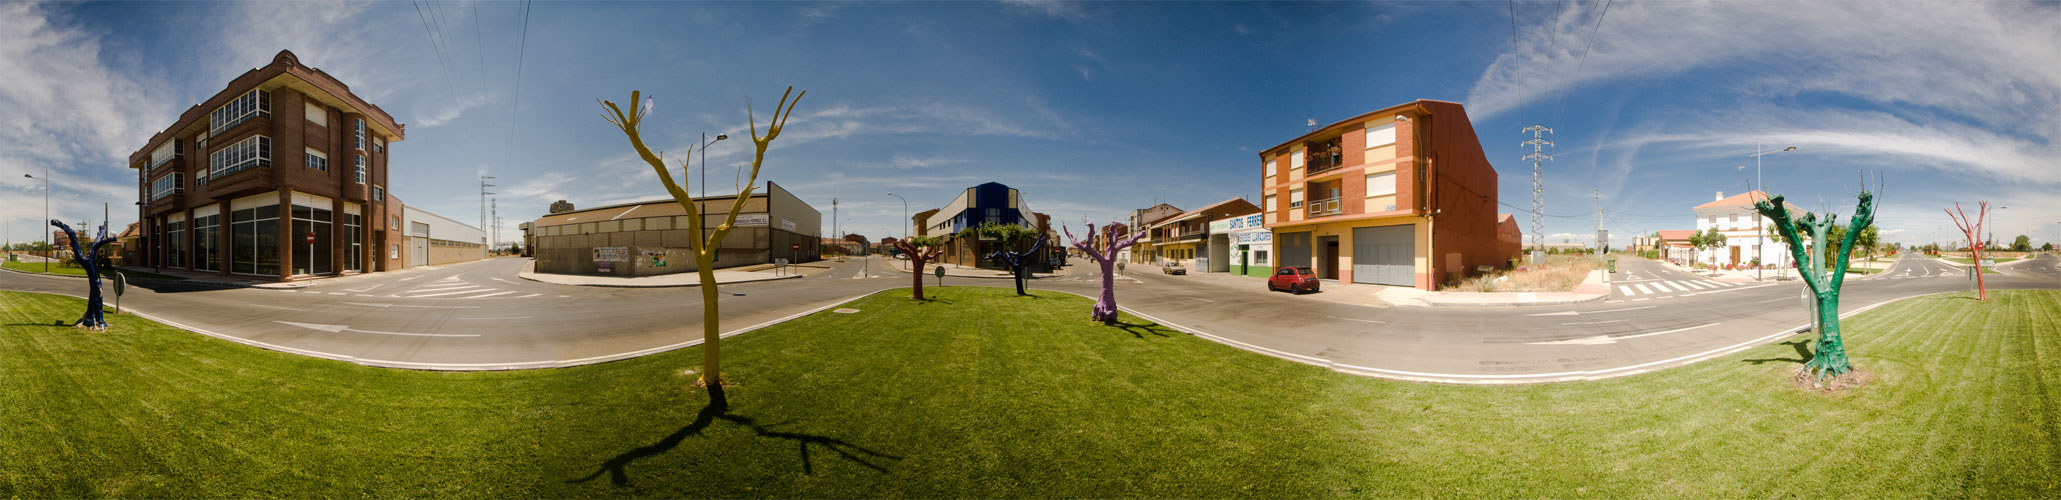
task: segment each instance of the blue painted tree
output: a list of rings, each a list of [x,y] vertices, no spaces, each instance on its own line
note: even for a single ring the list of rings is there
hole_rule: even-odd
[[[95,240],[87,246],[82,247],[79,235],[70,227],[57,219],[49,222],[66,233],[74,258],[86,271],[90,288],[87,309],[84,314],[74,325],[102,332],[109,326],[103,315],[103,300],[99,264],[97,257],[104,246],[116,240],[108,235],[106,226],[102,225]]]
[[[1027,277],[1025,270],[1026,259],[1036,255],[1045,248],[1045,239],[1042,234],[1031,228],[1016,224],[982,223],[970,231],[982,239],[998,240],[1003,249],[991,253],[983,258],[1000,260],[1010,266],[1018,297],[1026,295],[1025,284]],[[1034,238],[1035,244],[1023,252],[1013,252],[1008,249],[1017,247]]]
[[[1119,317],[1115,298],[1113,277],[1115,272],[1114,267],[1118,253],[1136,243],[1143,233],[1129,234],[1127,239],[1124,231],[1119,231],[1117,224],[1113,223],[1105,227],[1098,233],[1094,224],[1088,224],[1089,239],[1084,241],[1076,238],[1062,226],[1073,246],[1098,262],[1101,273],[1101,284],[1100,295],[1091,313],[1092,319],[1108,324],[1115,323]]]

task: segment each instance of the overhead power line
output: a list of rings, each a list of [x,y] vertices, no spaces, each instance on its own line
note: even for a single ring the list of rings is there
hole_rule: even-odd
[[[412,2],[425,29],[425,33],[432,43],[432,47],[446,76],[447,83],[452,93],[453,99],[457,98],[458,92],[447,60],[434,32],[430,27],[428,17],[424,14],[422,5],[418,2]]]
[[[1582,53],[1578,60],[1577,68],[1569,81],[1569,88],[1563,91],[1560,108],[1554,121],[1556,127],[1563,126],[1568,97],[1571,92],[1571,86],[1577,82],[1582,69],[1585,65],[1586,57],[1592,48],[1601,24],[1606,16],[1609,9],[1614,0],[1606,0],[1605,4],[1592,28],[1591,33]]]

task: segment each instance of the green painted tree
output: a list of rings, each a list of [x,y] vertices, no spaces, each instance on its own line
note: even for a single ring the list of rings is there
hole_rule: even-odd
[[[1815,316],[1816,331],[1815,354],[1803,368],[1821,380],[1849,373],[1853,369],[1844,349],[1840,332],[1838,301],[1850,255],[1861,231],[1848,231],[1838,242],[1836,264],[1828,276],[1826,272],[1825,246],[1837,215],[1828,214],[1821,220],[1813,213],[1805,212],[1800,218],[1793,218],[1784,204],[1784,196],[1778,195],[1755,203],[1756,211],[1770,219],[1785,241],[1797,242],[1799,230],[1806,232],[1812,249],[1806,249],[1805,245],[1792,243],[1787,246],[1802,269],[1803,278],[1817,304]],[[1847,225],[1852,228],[1866,228],[1872,225],[1875,208],[1874,195],[1864,189],[1858,196],[1858,204]]]
[[[605,118],[624,132],[634,150],[655,172],[668,192],[685,210],[693,245],[692,251],[699,275],[703,309],[704,364],[700,376],[713,401],[723,401],[719,359],[721,337],[717,285],[714,275],[715,257],[720,244],[734,228],[739,214],[751,197],[769,146],[779,135],[798,101],[807,91],[793,95],[794,103],[787,99],[794,91],[789,87],[769,120],[769,127],[764,136],[760,136],[748,102],[747,110],[755,152],[751,165],[749,180],[734,199],[723,222],[712,230],[706,230],[700,206],[681,183],[675,182],[660,152],[652,152],[641,139],[640,126],[643,120],[653,109],[654,103],[646,98],[642,105],[625,114],[613,101],[601,101]],[[635,106],[642,94],[633,90],[631,102]],[[690,166],[688,160],[683,158],[680,163],[684,173]],[[692,147],[684,157],[692,158]]]
[[[2018,235],[2011,246],[2013,251],[2023,252],[2030,251],[2032,248],[2029,237],[2028,235]]]

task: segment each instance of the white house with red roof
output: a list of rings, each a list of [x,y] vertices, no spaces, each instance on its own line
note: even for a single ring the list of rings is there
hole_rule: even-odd
[[[1756,263],[1787,268],[1792,261],[1787,247],[1777,243],[1770,235],[1777,232],[1771,220],[1761,216],[1754,210],[1753,203],[1770,197],[1766,193],[1756,190],[1728,197],[1722,192],[1717,192],[1714,201],[1694,207],[1697,231],[1702,232],[1715,228],[1726,237],[1725,246],[1700,250],[1695,257],[1697,262],[1719,267],[1749,268]],[[1801,207],[1785,201],[1784,205],[1794,213],[1802,213]]]

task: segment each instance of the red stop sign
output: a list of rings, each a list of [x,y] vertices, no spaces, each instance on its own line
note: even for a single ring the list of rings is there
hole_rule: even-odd
[[[799,251],[801,246],[797,243],[791,245],[791,249],[794,251]]]
[[[313,232],[308,232],[305,237],[306,243],[310,244],[314,244],[316,241],[316,234]]]

